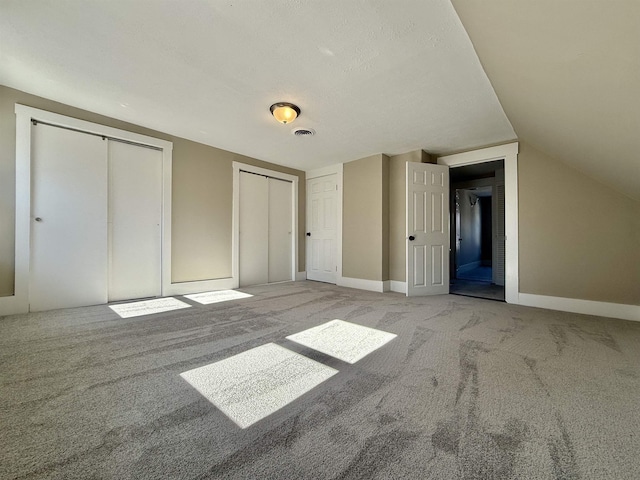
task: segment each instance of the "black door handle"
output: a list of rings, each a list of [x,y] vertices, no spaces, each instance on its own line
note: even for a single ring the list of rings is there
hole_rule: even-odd
[[[307,232],[306,235],[306,236],[310,237],[311,236],[311,232]]]
[[[415,237],[412,235],[411,234],[408,238],[410,242],[411,241],[415,240]]]

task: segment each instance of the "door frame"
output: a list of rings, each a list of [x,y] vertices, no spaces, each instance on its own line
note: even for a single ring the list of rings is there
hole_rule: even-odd
[[[232,226],[232,288],[239,288],[239,231],[240,171],[247,172],[292,182],[292,216],[291,220],[292,232],[292,268],[291,277],[292,281],[297,280],[298,260],[298,187],[299,178],[296,176],[255,166],[234,161],[232,164],[233,172],[233,203]]]
[[[505,203],[505,302],[519,304],[519,254],[518,231],[518,167],[517,163],[518,147],[518,141],[507,144],[456,154],[438,157],[437,163],[452,168],[498,160],[504,160]]]
[[[90,122],[15,103],[16,125],[16,174],[15,239],[15,267],[14,294],[10,296],[0,297],[0,315],[7,315],[17,313],[25,313],[29,311],[29,284],[31,237],[31,143],[32,121],[37,121],[90,134],[101,135],[120,140],[153,147],[162,150],[163,158],[162,269],[162,295],[167,295],[171,285],[171,204],[172,142],[167,141]]]

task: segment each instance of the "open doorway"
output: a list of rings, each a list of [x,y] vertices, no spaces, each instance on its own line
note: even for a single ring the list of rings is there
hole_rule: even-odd
[[[505,249],[504,164],[502,160],[483,163],[450,169],[451,226],[450,293],[483,298],[501,301],[505,301]]]

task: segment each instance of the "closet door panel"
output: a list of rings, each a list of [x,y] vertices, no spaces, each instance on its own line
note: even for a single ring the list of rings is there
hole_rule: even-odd
[[[107,302],[107,142],[100,137],[41,124],[32,127],[31,251],[30,280],[30,310],[35,311],[99,304]]]
[[[161,236],[162,214],[162,152],[157,150],[110,140],[109,145],[109,301],[161,296]]]
[[[239,197],[239,282],[240,286],[256,285],[268,283],[269,252],[268,245],[269,241],[268,234],[269,204],[268,206],[269,190],[268,178],[244,172],[240,172],[239,185],[240,190]]]
[[[269,195],[268,199],[269,211],[269,235],[268,244],[269,248],[268,257],[269,261],[268,268],[268,283],[292,280],[292,197],[292,182],[269,178]]]

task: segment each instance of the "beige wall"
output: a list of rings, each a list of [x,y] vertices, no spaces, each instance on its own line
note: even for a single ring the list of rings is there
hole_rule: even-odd
[[[298,221],[299,255],[298,270],[303,271],[305,267],[304,244],[305,172],[279,166],[190,141],[75,108],[2,86],[0,86],[0,295],[11,295],[13,291],[14,268],[15,178],[15,122],[14,105],[17,103],[117,128],[172,141],[174,146],[173,154],[172,255],[172,281],[179,282],[231,277],[232,181],[232,160],[299,176],[299,210]]]
[[[617,303],[640,305],[640,203],[631,199],[521,142],[519,158],[520,252],[520,292]],[[18,103],[85,120],[173,141],[173,281],[179,282],[229,277],[231,273],[232,161],[239,161],[299,176],[299,271],[305,269],[304,244],[305,182],[303,173],[98,115],[0,86],[0,296],[13,294],[13,282],[15,187],[15,125],[14,104]],[[405,280],[405,165],[407,161],[428,161],[426,153],[419,151],[388,158],[381,154],[344,164],[343,276],[374,280]]]
[[[383,230],[388,230],[388,207],[382,207],[389,188],[383,184],[388,181],[389,159],[385,155],[379,154],[344,164],[343,171],[343,266],[342,275],[346,277],[378,281],[388,280],[388,248],[384,246],[386,235]]]
[[[406,162],[415,162],[430,163],[436,160],[421,150],[414,151],[390,157],[389,188],[389,276],[390,280],[405,282],[406,278]]]
[[[640,203],[596,181],[563,163],[549,157],[522,141],[518,158],[519,178],[519,213],[520,291],[526,293],[635,305],[640,305]]]

